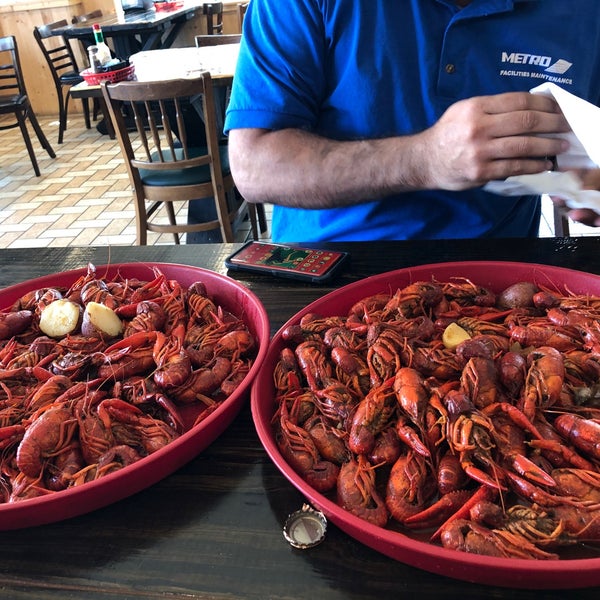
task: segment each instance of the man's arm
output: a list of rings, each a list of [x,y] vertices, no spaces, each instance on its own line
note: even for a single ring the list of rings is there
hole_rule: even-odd
[[[306,208],[333,208],[414,190],[433,189],[462,190],[480,186],[492,180],[550,169],[553,165],[547,158],[566,151],[565,140],[535,135],[569,131],[569,127],[554,101],[544,96],[519,92],[467,99],[452,105],[434,126],[416,135],[357,141],[335,141],[296,129],[269,130],[259,129],[235,129],[229,132],[230,164],[238,189],[249,202],[268,202]]]

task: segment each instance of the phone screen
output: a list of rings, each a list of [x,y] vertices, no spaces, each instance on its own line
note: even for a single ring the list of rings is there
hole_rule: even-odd
[[[250,242],[226,260],[226,265],[232,268],[243,268],[255,271],[266,271],[276,274],[314,281],[329,277],[331,273],[346,257],[348,253],[319,249],[313,249],[261,242]]]

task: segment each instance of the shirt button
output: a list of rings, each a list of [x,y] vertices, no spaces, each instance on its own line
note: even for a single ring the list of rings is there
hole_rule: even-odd
[[[446,63],[445,69],[446,73],[451,74],[455,72],[456,68],[454,64],[450,63],[448,63],[447,65]]]

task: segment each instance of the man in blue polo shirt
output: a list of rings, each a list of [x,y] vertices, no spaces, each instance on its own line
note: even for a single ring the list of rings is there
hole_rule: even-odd
[[[373,0],[252,0],[245,20],[243,40],[225,127],[229,135],[231,167],[239,190],[249,201],[273,203],[272,237],[276,241],[297,242],[478,237],[536,237],[540,218],[539,197],[504,197],[481,190],[488,181],[553,168],[549,158],[566,150],[564,141],[553,135],[569,128],[553,100],[526,92],[547,80],[595,104],[600,104],[600,3],[596,0]]]

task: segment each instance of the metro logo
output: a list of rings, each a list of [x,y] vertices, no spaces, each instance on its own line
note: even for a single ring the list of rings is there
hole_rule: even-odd
[[[548,67],[551,63],[552,59],[548,56],[543,56],[520,53],[512,53],[502,52],[502,62],[506,62],[514,64],[529,65],[534,65],[544,67]]]

